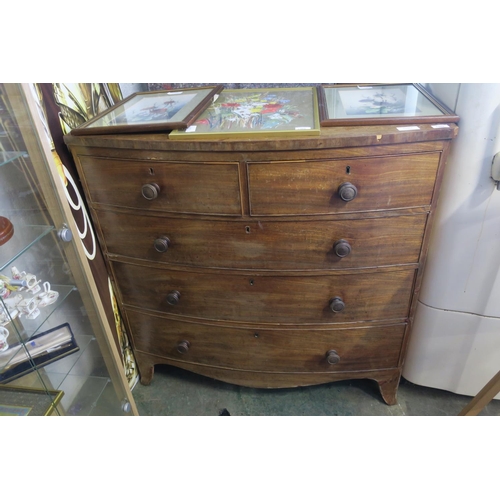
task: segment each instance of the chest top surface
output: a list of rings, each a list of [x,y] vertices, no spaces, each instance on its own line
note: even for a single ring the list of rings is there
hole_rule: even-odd
[[[417,126],[399,126],[395,125],[338,127],[322,128],[318,136],[303,136],[299,134],[287,137],[280,137],[266,138],[261,136],[253,138],[210,139],[182,140],[171,139],[167,133],[149,134],[132,134],[81,136],[65,135],[65,143],[71,147],[98,147],[124,149],[143,149],[165,151],[200,151],[223,152],[252,151],[284,151],[373,146],[414,143],[431,141],[452,140],[458,133],[458,126],[451,123],[434,125],[430,124],[421,124]]]

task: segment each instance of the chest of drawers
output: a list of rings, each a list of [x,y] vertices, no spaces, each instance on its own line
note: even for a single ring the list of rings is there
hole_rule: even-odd
[[[438,129],[424,123],[415,131],[398,130],[396,126],[336,127],[322,130],[318,137],[175,141],[166,134],[71,136],[65,138],[74,156],[96,228],[120,302],[120,308],[129,329],[143,384],[151,383],[155,364],[169,364],[223,381],[258,388],[296,387],[357,378],[375,379],[387,404],[394,404],[425,261],[429,232],[449,145],[459,129],[453,124]]]

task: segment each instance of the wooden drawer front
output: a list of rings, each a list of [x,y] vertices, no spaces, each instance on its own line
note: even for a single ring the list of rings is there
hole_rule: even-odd
[[[407,316],[414,270],[352,274],[333,276],[261,276],[175,271],[114,262],[113,266],[125,304],[187,317],[249,322],[301,324],[330,323],[376,320],[403,319]],[[331,299],[339,297],[345,304],[344,311],[335,313],[330,309]],[[179,292],[180,298],[176,305],[169,305],[173,292]]]
[[[100,204],[179,213],[237,215],[241,214],[239,176],[237,163],[209,164],[141,161],[131,161],[82,156],[80,160],[93,202]],[[158,197],[149,201],[142,194],[142,187],[149,184],[155,184],[160,187]]]
[[[430,205],[440,153],[415,155],[311,162],[255,163],[248,163],[250,205],[251,215],[305,215],[393,209]],[[357,194],[355,198],[347,202],[341,199],[338,192],[339,187],[345,183],[351,183],[357,188]]]
[[[137,350],[163,357],[188,362],[235,369],[271,372],[298,372],[347,371],[389,368],[398,366],[399,355],[405,328],[404,324],[390,326],[314,331],[305,329],[283,330],[264,330],[228,328],[173,321],[128,310],[128,314],[134,338],[134,345]],[[327,352],[335,350],[340,359],[336,364],[330,364],[327,360]],[[188,345],[187,352],[179,353],[178,348],[182,350]],[[190,344],[180,344],[186,341]]]
[[[245,222],[197,220],[138,216],[109,211],[98,211],[99,221],[105,237],[107,248],[109,253],[160,262],[208,267],[251,269],[337,269],[359,267],[369,267],[418,262],[426,215],[332,221],[272,222]],[[337,255],[347,248],[343,240],[351,247],[348,255],[342,258]],[[159,247],[162,252],[155,250],[155,240]]]

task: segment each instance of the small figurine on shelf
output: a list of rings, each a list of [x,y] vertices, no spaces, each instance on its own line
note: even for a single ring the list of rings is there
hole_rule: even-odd
[[[44,292],[40,293],[35,299],[37,300],[38,307],[45,307],[55,302],[59,296],[58,292],[51,289],[50,283],[46,281],[43,285]]]
[[[5,307],[3,303],[0,303],[0,326],[2,326],[10,322],[10,318],[8,314],[6,306]]]
[[[2,352],[8,349],[9,345],[7,341],[7,337],[9,336],[9,332],[6,328],[0,327],[0,352]]]
[[[11,269],[11,274],[13,279],[20,280],[21,278],[21,274],[18,270],[16,266],[13,266]]]
[[[4,304],[0,311],[0,325],[5,325],[18,316],[30,319],[36,319],[40,314],[40,309],[55,303],[59,297],[59,292],[52,290],[49,281],[43,282],[43,291],[39,284],[42,280],[37,280],[35,275],[24,271],[20,272],[14,265],[11,269],[12,278],[0,274],[0,295]]]
[[[37,281],[36,276],[30,273],[24,272],[26,271],[20,272],[18,271],[17,267],[13,266],[11,270],[13,281],[11,281],[12,286],[15,284],[21,287],[16,291],[26,291],[34,295],[42,290],[40,286],[39,287],[40,280]]]
[[[3,304],[0,308],[0,326],[5,326],[6,325],[19,316],[20,313],[17,307],[19,303],[23,300],[22,294],[14,294],[3,300]]]
[[[4,299],[8,298],[11,293],[11,291],[6,285],[5,281],[1,279],[0,280],[0,298]]]
[[[4,326],[14,319],[20,314],[16,307],[17,303],[22,299],[22,295],[15,295],[11,296],[11,291],[6,286],[4,280],[0,279],[0,296],[3,302],[0,303],[0,325]]]
[[[37,306],[37,301],[35,297],[27,298],[20,301],[18,305],[18,309],[20,310],[21,316],[24,315],[29,319],[35,319],[40,314],[40,310]]]

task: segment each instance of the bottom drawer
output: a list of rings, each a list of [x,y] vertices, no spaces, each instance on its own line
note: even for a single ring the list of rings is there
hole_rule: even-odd
[[[224,327],[178,321],[128,310],[127,314],[131,328],[135,349],[153,355],[185,362],[226,368],[267,372],[318,372],[372,370],[397,367],[405,328],[405,324],[372,327],[320,330],[298,329],[259,329]]]

